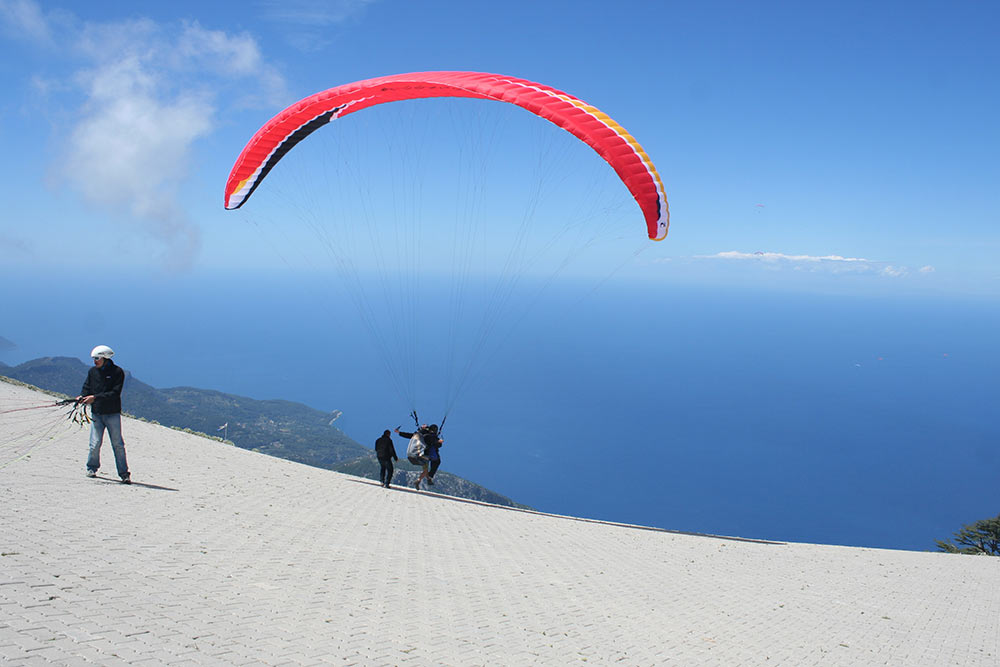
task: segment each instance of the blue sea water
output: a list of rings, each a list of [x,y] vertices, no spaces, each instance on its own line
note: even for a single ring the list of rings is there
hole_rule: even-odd
[[[758,538],[923,550],[967,523],[1000,512],[996,482],[1000,468],[1000,428],[994,416],[998,398],[1000,313],[993,302],[943,298],[836,296],[759,290],[672,286],[667,289],[614,281],[593,292],[564,284],[549,290],[522,317],[496,353],[486,355],[479,378],[460,395],[446,427],[443,467],[543,511],[684,530]],[[282,398],[345,413],[337,425],[366,446],[385,428],[407,423],[408,407],[395,392],[355,310],[330,299],[319,281],[255,275],[124,280],[112,291],[66,289],[67,280],[5,280],[0,334],[19,346],[0,357],[10,364],[41,356],[86,356],[95,343],[112,344],[123,367],[153,386],[199,386],[263,399]]]

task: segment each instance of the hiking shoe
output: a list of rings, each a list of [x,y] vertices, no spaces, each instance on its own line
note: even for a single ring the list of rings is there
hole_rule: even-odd
[[[417,490],[421,489],[420,488],[420,481],[418,478],[414,483],[414,488]]]
[[[434,483],[433,478],[429,477],[427,477],[426,480],[427,484],[430,485],[434,485]]]
[[[87,470],[86,476],[89,478],[93,478],[97,476],[97,471],[91,470]]]
[[[131,484],[130,474],[125,476],[121,478],[121,483],[124,484]]]

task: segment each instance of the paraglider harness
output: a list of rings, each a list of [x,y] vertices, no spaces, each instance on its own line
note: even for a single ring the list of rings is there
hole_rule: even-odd
[[[407,447],[407,458],[411,464],[422,466],[430,462],[426,455],[426,445],[423,439],[424,428],[422,428],[416,410],[412,410],[410,415],[414,420],[416,429],[411,437]],[[438,429],[437,436],[439,438],[448,415],[442,419],[441,425]]]

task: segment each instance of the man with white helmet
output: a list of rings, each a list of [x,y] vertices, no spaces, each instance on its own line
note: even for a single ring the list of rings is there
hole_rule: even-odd
[[[117,471],[122,483],[127,484],[131,483],[121,431],[121,393],[125,378],[125,372],[110,360],[114,353],[110,346],[100,345],[92,350],[91,355],[94,365],[89,371],[77,401],[86,405],[91,405],[92,420],[89,455],[87,462],[87,477],[95,477],[100,465],[100,451],[105,430],[108,432],[115,458]]]

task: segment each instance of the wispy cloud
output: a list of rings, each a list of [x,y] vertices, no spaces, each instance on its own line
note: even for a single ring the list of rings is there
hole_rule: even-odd
[[[709,255],[697,255],[693,259],[751,263],[755,263],[764,268],[775,270],[787,270],[837,274],[871,274],[889,277],[900,277],[908,275],[913,271],[907,267],[897,265],[887,262],[858,257],[847,257],[839,255],[822,255],[790,254],[758,251],[751,253],[736,251],[724,251]],[[934,272],[934,267],[926,266],[919,269],[920,274]]]
[[[305,25],[315,25],[321,27],[341,23],[358,15],[377,0],[258,0],[257,5],[264,17],[292,24]]]
[[[207,29],[194,22],[163,24],[147,19],[102,23],[65,20],[65,16],[46,14],[37,3],[26,0],[0,0],[0,18],[9,29],[30,25],[30,35],[39,46],[57,49],[64,57],[67,73],[53,80],[37,75],[33,79],[36,89],[70,96],[59,100],[71,110],[73,120],[62,141],[63,151],[52,170],[59,183],[76,191],[87,202],[111,210],[132,221],[162,244],[164,263],[181,269],[192,262],[201,243],[198,230],[180,202],[196,142],[213,131],[221,114],[238,107],[285,96],[283,79],[264,59],[253,36]]]
[[[25,40],[40,43],[51,44],[55,41],[48,20],[43,13],[39,5],[31,0],[0,0],[0,26],[5,34]]]
[[[282,25],[285,36],[294,47],[305,52],[315,52],[331,44],[332,40],[327,36],[329,28],[360,17],[367,8],[379,0],[257,0],[256,5],[262,17],[268,20]]]

